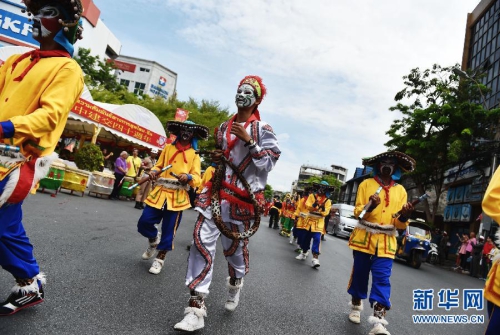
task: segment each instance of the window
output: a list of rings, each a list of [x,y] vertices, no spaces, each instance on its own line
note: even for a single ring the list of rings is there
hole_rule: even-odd
[[[139,95],[140,95],[144,94],[145,84],[145,83],[136,82],[135,84],[134,93],[134,94]]]
[[[150,72],[150,69],[146,68],[140,67],[140,71],[143,72]]]
[[[128,88],[130,83],[130,80],[122,79],[120,81],[120,85],[122,85]]]

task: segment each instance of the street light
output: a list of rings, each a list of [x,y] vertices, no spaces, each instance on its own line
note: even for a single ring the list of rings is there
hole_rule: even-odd
[[[480,85],[474,77],[475,77],[475,73],[473,76],[470,76],[469,74],[462,70],[458,68],[454,67],[453,69],[452,67],[452,72],[462,78],[468,79],[473,81],[476,85],[482,98],[483,107],[488,110],[488,106],[487,106],[485,97],[481,89]]]

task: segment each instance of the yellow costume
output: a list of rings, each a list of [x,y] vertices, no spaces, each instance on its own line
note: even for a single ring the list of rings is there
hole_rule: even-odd
[[[139,170],[142,164],[142,160],[138,157],[128,156],[126,161],[127,163],[128,169],[126,175],[128,177],[136,178],[138,175]]]
[[[162,152],[156,164],[151,171],[159,171],[170,163],[173,167],[165,171],[160,174],[153,190],[149,195],[145,202],[149,206],[159,209],[166,208],[172,211],[181,211],[191,207],[187,187],[178,186],[174,187],[169,187],[162,183],[163,180],[168,184],[169,182],[178,183],[177,179],[171,176],[170,172],[179,175],[185,173],[190,174],[192,178],[189,182],[188,185],[194,188],[198,187],[201,183],[201,179],[200,175],[201,171],[200,158],[193,148],[189,148],[183,152],[178,150],[175,145],[167,145]]]
[[[500,169],[497,169],[485,193],[482,203],[482,208],[484,212],[496,222],[500,222],[500,213],[499,209],[500,199]],[[484,290],[485,299],[497,306],[500,306],[500,254],[497,253],[492,260],[492,267],[489,272],[485,286],[485,292]],[[498,230],[496,235],[497,243],[500,241],[500,230]]]
[[[301,228],[304,229],[309,230],[312,232],[318,232],[323,233],[324,225],[324,217],[327,216],[331,208],[331,200],[324,196],[310,194],[305,204],[306,208],[309,213],[317,213],[322,216],[316,216],[310,215],[308,216],[305,225],[304,223],[305,228]],[[317,208],[313,207],[314,202],[320,204]],[[324,208],[318,208],[324,206]]]
[[[349,248],[373,255],[377,252],[377,256],[382,257],[386,257],[394,259],[397,247],[396,236],[382,233],[373,233],[359,227],[354,228],[349,240]],[[407,192],[401,184],[396,184],[389,189],[390,195],[390,201],[388,206],[385,200],[386,196],[386,190],[382,190],[379,195],[381,199],[381,203],[371,212],[365,214],[364,219],[370,223],[374,223],[383,226],[393,225],[397,229],[406,229],[407,222],[402,222],[398,219],[392,218],[392,214],[397,213],[407,201]],[[360,215],[370,196],[373,195],[380,186],[375,179],[371,178],[363,181],[359,186],[356,201],[354,213],[357,218]]]
[[[306,202],[308,198],[304,197],[303,197],[299,199],[295,213],[295,217],[297,217],[297,219],[296,228],[301,229],[308,230],[307,217],[309,211],[306,206]]]
[[[205,171],[202,177],[200,185],[197,191],[198,194],[201,193],[201,192],[205,186],[211,179],[212,178],[215,171],[215,167],[213,166],[209,166]]]

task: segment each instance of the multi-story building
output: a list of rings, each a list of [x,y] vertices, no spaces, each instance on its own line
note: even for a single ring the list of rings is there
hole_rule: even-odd
[[[100,11],[92,0],[81,0],[84,7],[82,18],[84,31],[83,36],[84,38],[75,44],[75,55],[79,48],[91,49],[91,55],[98,56],[102,59],[115,58],[120,54],[122,44],[106,26],[100,18]],[[31,34],[32,24],[29,20],[26,13],[22,13],[22,9],[26,8],[21,0],[0,0],[0,46],[24,46],[37,48],[39,45],[37,41],[33,39]]]
[[[308,164],[305,164],[300,167],[298,180],[293,182],[292,187],[292,192],[303,191],[306,185],[306,180],[312,177],[334,176],[342,183],[345,182],[348,170],[340,165],[331,165],[331,169],[324,167],[317,166]],[[339,190],[336,190],[337,195]]]
[[[176,90],[177,74],[171,70],[156,62],[129,56],[120,55],[114,62],[117,68],[116,73],[117,80],[123,85],[127,87],[129,92],[136,94],[146,94],[153,98],[158,97],[166,99],[173,95]]]

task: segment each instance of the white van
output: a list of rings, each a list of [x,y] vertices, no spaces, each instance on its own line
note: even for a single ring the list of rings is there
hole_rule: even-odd
[[[331,211],[332,211],[331,220],[326,230],[335,236],[339,236],[349,238],[351,233],[356,225],[358,221],[354,216],[354,206],[345,204],[333,204]],[[335,213],[333,214],[334,209]]]

